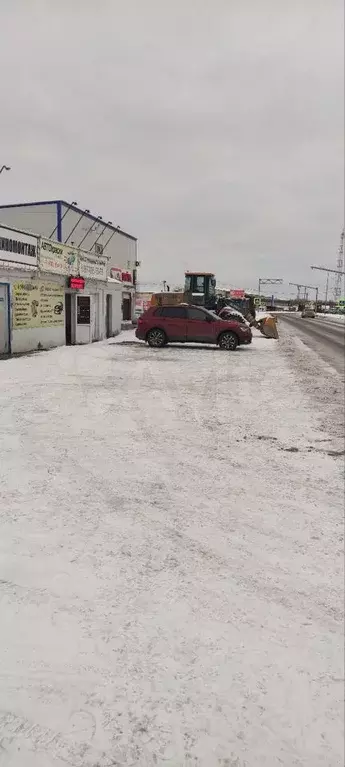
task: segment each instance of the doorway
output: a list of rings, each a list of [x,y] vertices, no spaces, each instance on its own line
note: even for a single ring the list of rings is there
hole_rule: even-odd
[[[9,308],[10,304],[9,299],[9,288],[8,284],[0,284],[0,354],[8,354],[10,350],[9,317]]]
[[[129,293],[124,293],[123,296],[122,308],[123,318],[124,321],[130,321],[132,317],[131,296]]]
[[[65,325],[66,345],[72,345],[72,295],[69,293],[65,293]]]
[[[110,338],[112,335],[112,295],[107,293],[106,298],[106,338]]]

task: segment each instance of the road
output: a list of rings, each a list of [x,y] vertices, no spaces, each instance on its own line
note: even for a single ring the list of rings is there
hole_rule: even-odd
[[[342,456],[333,449],[332,434],[321,426],[320,408],[303,386],[294,359],[294,346],[255,335],[253,344],[232,354],[209,348],[169,347],[154,351],[135,341],[130,331],[114,342],[62,348],[1,363],[0,421],[0,767],[126,767],[341,767],[343,763],[343,497]],[[322,363],[331,379],[334,371]]]
[[[284,324],[292,326],[302,340],[340,373],[344,374],[345,346],[345,325],[340,321],[318,317],[314,319],[302,319],[300,314],[288,313],[280,313],[279,318]]]

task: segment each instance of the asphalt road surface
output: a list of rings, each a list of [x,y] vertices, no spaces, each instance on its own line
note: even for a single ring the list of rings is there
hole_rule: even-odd
[[[285,314],[279,315],[279,320],[283,321],[285,325],[291,325],[300,337],[303,342],[315,351],[339,372],[344,375],[345,353],[345,324],[336,320],[322,318],[308,319],[302,319],[300,314]]]

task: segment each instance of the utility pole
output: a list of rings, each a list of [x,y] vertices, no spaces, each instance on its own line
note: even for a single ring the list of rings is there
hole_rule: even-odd
[[[341,280],[341,276],[345,275],[344,266],[344,264],[342,269],[333,269],[326,267],[312,265],[311,268],[312,270],[325,271],[327,274],[325,294],[325,303],[327,303],[328,297],[329,279],[329,275],[332,274],[336,274],[337,276],[337,280],[339,279]],[[341,286],[341,282],[340,283],[340,288]]]
[[[290,281],[289,285],[297,288],[297,294],[296,298],[298,302],[300,299],[300,291],[302,287],[304,287],[303,285],[295,283],[291,283]]]
[[[330,274],[336,274],[334,289],[334,298],[336,302],[341,297],[342,287],[342,278],[345,274],[344,267],[344,228],[341,233],[340,244],[338,250],[336,265],[336,269],[332,269],[328,267],[316,266],[312,264],[311,269],[315,270],[324,271],[328,274],[327,275],[325,293],[325,301],[327,304],[328,296],[329,282],[329,278]]]
[[[327,272],[326,284],[325,291],[325,304],[327,304],[328,298],[329,279],[329,272]]]
[[[300,292],[300,291],[303,287],[304,291],[303,300],[308,302],[308,290],[315,290],[316,292],[316,302],[318,298],[318,292],[319,288],[315,286],[306,285],[294,283],[289,283],[289,285],[296,287],[297,287],[297,296],[296,300],[298,301],[301,299]]]
[[[340,299],[342,290],[342,271],[344,268],[344,228],[341,233],[340,243],[338,251],[336,266],[337,268],[337,275],[335,280],[334,293],[334,298],[336,302]]]
[[[312,286],[308,285],[303,287],[305,287],[306,295],[306,300],[308,300],[308,289],[311,290],[315,290],[315,301],[317,306],[318,292],[319,288],[315,286]]]

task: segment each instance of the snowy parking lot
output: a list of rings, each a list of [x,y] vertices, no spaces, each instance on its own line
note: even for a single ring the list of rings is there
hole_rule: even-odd
[[[227,354],[216,348],[170,347],[150,350],[129,332],[107,343],[59,349],[0,363],[1,485],[0,575],[0,766],[14,767],[109,767],[113,765],[147,767],[343,767],[342,705],[343,691],[342,615],[343,601],[342,459],[339,444],[320,403],[303,381],[291,346],[256,335],[252,345]],[[341,392],[342,381],[321,361],[324,390]]]

